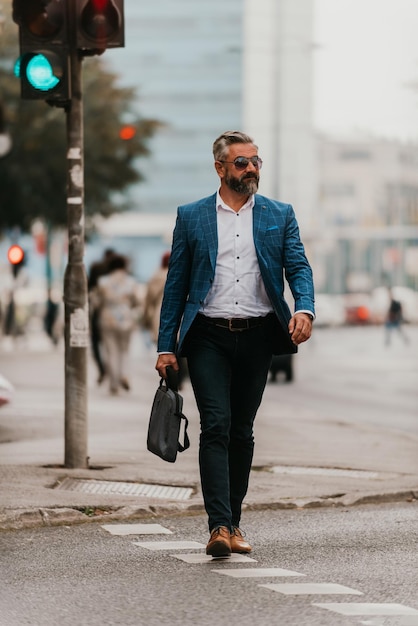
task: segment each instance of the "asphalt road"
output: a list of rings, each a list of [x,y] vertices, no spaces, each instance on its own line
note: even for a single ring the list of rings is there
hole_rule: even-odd
[[[284,383],[284,378],[280,373],[278,383],[268,383],[256,423],[262,422],[263,430],[270,425],[264,416],[272,413],[271,427],[276,428],[278,415],[283,422],[296,416],[299,420],[319,413],[324,420],[366,424],[394,429],[418,436],[418,325],[405,328],[411,341],[406,345],[397,337],[393,337],[391,346],[385,346],[383,326],[352,327],[316,328],[310,341],[302,345],[294,359],[294,382]],[[27,390],[36,388],[44,406],[44,413],[34,424],[30,410],[19,413],[19,420],[2,418],[8,414],[14,415],[14,405],[3,408],[1,415],[0,442],[30,435],[41,438],[62,433],[62,423],[50,419],[56,412],[56,407],[61,406],[64,383],[64,357],[62,344],[55,351],[45,335],[35,335],[14,345],[3,340],[0,356],[0,372],[12,381],[23,399]],[[149,396],[150,400],[159,381],[154,368],[156,358],[154,348],[146,349],[142,336],[137,332],[131,346],[131,369],[132,393],[109,400],[106,383],[99,387],[95,384],[96,372],[90,357],[88,382],[90,402],[104,401],[113,408],[108,413],[114,415],[113,407],[117,404],[123,409],[138,402],[138,397]],[[189,387],[190,383],[186,381],[185,394],[190,406],[193,402]],[[270,406],[275,406],[278,410],[268,411]],[[265,441],[272,440],[269,432]]]
[[[255,424],[255,445],[254,470],[251,482],[249,500],[254,504],[327,497],[345,494],[352,503],[362,494],[377,496],[415,490],[418,471],[418,350],[418,325],[406,329],[411,341],[406,345],[394,338],[392,346],[384,346],[384,330],[379,327],[316,328],[312,340],[302,346],[295,358],[295,380],[291,383],[268,384]],[[3,338],[0,355],[0,371],[14,383],[16,390],[14,401],[0,410],[0,440],[1,506],[11,509],[68,506],[118,507],[133,504],[131,497],[94,496],[53,491],[44,487],[62,478],[61,466],[64,456],[64,357],[62,344],[55,351],[45,335],[38,333],[8,346]],[[193,486],[200,504],[198,488],[198,453],[199,420],[189,380],[183,388],[185,412],[189,419],[190,448],[172,468],[146,451],[146,436],[149,412],[158,379],[155,369],[155,351],[147,348],[138,332],[132,344],[131,357],[132,392],[109,398],[106,384],[97,387],[93,362],[89,361],[88,393],[89,399],[88,424],[89,478]],[[316,475],[317,468],[371,471],[373,475],[346,476]],[[272,467],[279,470],[286,469],[286,476],[277,475],[275,480],[264,470]]]
[[[325,328],[316,329],[310,341],[300,347],[300,353],[296,359],[296,383],[295,394],[301,408],[307,404],[302,401],[309,397],[311,408],[319,408],[325,418],[333,419],[337,413],[340,419],[358,423],[390,427],[410,433],[418,434],[418,326],[406,327],[409,339],[407,346],[396,336],[392,338],[392,345],[386,346],[384,342],[384,328],[379,326],[361,326],[331,329]],[[280,391],[284,401],[288,395],[292,393],[292,385],[286,386]]]
[[[186,559],[203,557],[207,537],[206,520],[204,516],[157,518],[142,523],[160,525],[173,534],[146,535],[142,526],[141,534],[125,535],[113,534],[98,524],[7,532],[0,534],[2,583],[0,590],[0,626],[116,626],[213,626],[229,626],[233,623],[243,626],[358,626],[413,626],[418,624],[418,534],[417,525],[418,503],[411,503],[336,509],[262,511],[245,513],[242,522],[247,538],[253,545],[252,561],[238,562],[232,559],[191,563]],[[201,546],[191,548],[174,542],[197,541]],[[131,524],[120,528],[111,525],[112,531],[125,532],[133,528]],[[151,550],[155,542],[163,542],[162,549]],[[340,613],[354,610],[353,616]]]

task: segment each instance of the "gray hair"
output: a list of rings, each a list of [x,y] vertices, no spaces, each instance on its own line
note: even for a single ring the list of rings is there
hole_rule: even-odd
[[[255,146],[253,139],[248,135],[240,131],[226,131],[219,136],[215,141],[213,145],[213,154],[215,161],[222,161],[227,155],[228,150],[231,145],[236,143],[247,144],[254,144]]]

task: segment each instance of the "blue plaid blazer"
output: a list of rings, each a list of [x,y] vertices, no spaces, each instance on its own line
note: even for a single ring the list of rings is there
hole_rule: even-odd
[[[179,207],[173,236],[172,249],[161,311],[159,336],[157,348],[159,352],[176,352],[181,355],[184,340],[213,282],[218,247],[216,193],[207,198]],[[292,206],[256,194],[253,210],[253,237],[262,278],[279,323],[277,328],[282,340],[278,342],[273,340],[275,354],[296,352],[297,348],[290,341],[287,327],[291,314],[284,297],[284,277],[288,282],[295,301],[295,310],[309,310],[314,312],[314,294],[312,272],[301,241],[298,226]]]

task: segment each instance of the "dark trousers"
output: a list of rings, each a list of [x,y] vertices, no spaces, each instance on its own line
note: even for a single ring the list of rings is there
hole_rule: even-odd
[[[92,351],[94,360],[97,366],[99,372],[99,376],[105,376],[106,370],[101,352],[101,339],[100,318],[100,314],[97,309],[93,309],[90,322],[91,342]]]
[[[247,491],[254,447],[253,424],[265,387],[272,355],[267,324],[243,331],[235,332],[209,324],[198,316],[188,334],[187,341],[187,354],[189,373],[200,415],[201,428],[199,458],[202,491],[210,530],[218,526],[239,527],[242,503]]]

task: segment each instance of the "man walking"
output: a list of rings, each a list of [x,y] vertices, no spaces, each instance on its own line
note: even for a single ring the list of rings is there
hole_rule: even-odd
[[[190,377],[200,415],[201,431],[199,453],[200,476],[210,535],[205,553],[216,557],[228,556],[233,552],[249,553],[252,549],[240,530],[241,506],[247,491],[254,447],[253,424],[265,387],[272,355],[297,352],[297,345],[310,338],[314,313],[314,302],[312,272],[299,236],[299,230],[292,207],[257,194],[261,164],[257,146],[249,136],[239,131],[227,131],[215,140],[213,147],[215,168],[220,179],[220,189],[210,197],[179,207],[161,313],[156,369],[165,379],[167,366],[178,369],[177,356],[187,356]],[[295,299],[295,312],[292,316],[284,298],[284,274]]]

